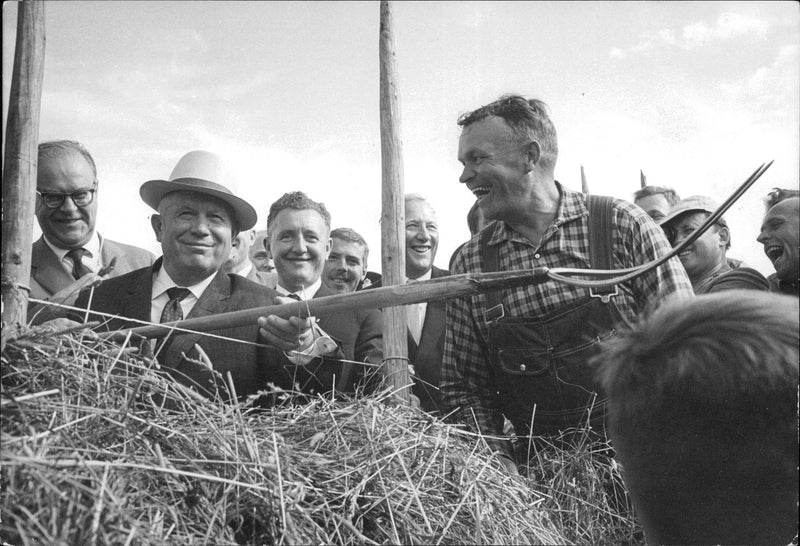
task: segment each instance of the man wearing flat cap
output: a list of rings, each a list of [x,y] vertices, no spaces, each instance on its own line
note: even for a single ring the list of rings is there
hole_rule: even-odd
[[[730,231],[724,218],[720,218],[695,241],[679,254],[679,258],[687,273],[696,295],[733,289],[750,289],[767,291],[770,287],[765,277],[754,269],[744,266],[732,268],[726,254],[731,245]],[[681,200],[672,206],[668,214],[660,223],[673,247],[679,245],[703,224],[719,206],[709,197],[696,195]]]
[[[118,316],[102,326],[111,330],[138,325],[137,321],[161,323],[265,306],[282,301],[275,291],[234,274],[227,274],[221,265],[231,256],[232,241],[240,231],[251,229],[257,220],[256,210],[218,182],[225,179],[221,158],[207,151],[192,151],[182,157],[168,180],[151,180],[141,185],[140,194],[145,202],[159,212],[151,217],[151,224],[164,254],[153,265],[104,282],[92,291],[86,290],[78,297],[77,306],[96,312]],[[286,376],[281,369],[292,364],[287,357],[293,351],[305,351],[312,345],[311,320],[292,317],[288,320],[273,316],[259,318],[258,324],[223,326],[209,334],[174,332],[154,347],[156,358],[177,380],[208,395],[220,394],[225,399],[234,398],[224,379],[230,372],[237,397],[253,394]],[[337,354],[338,348],[328,348]]]

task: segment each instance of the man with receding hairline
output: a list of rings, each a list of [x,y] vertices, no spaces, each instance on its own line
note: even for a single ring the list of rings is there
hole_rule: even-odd
[[[676,205],[680,198],[673,188],[658,186],[646,186],[636,191],[633,195],[635,204],[641,208],[652,218],[658,223],[668,215],[671,208]]]
[[[43,235],[33,244],[31,260],[30,297],[68,304],[74,301],[82,287],[96,279],[99,272],[104,277],[115,277],[152,264],[155,258],[150,252],[134,246],[121,243],[102,237],[96,229],[99,185],[95,162],[88,150],[79,142],[67,140],[40,142],[38,149],[37,190],[35,213]]]
[[[769,207],[762,224],[760,233],[756,240],[764,246],[765,253],[772,263],[776,272],[768,277],[770,284],[771,291],[800,297],[800,248],[800,198],[797,197],[796,190],[782,190],[776,189],[770,194],[770,198],[767,202]]]
[[[605,339],[614,334],[616,325],[673,295],[692,295],[691,286],[680,263],[675,258],[614,290],[597,291],[553,281],[448,300],[446,335],[440,387],[444,405],[460,423],[487,436],[487,443],[500,452],[509,471],[517,471],[510,444],[496,439],[503,436],[504,416],[511,421],[521,442],[520,457],[528,457],[527,443],[535,436],[553,436],[590,422],[597,433],[603,430],[604,396],[594,376],[591,360]],[[492,223],[464,245],[454,259],[452,274],[503,271],[541,267],[620,269],[640,266],[665,254],[671,250],[663,232],[641,208],[622,200],[590,196],[568,189],[555,180],[554,171],[558,153],[557,134],[546,105],[540,100],[510,94],[461,117],[458,159],[464,168],[459,180],[477,197],[481,210]]]

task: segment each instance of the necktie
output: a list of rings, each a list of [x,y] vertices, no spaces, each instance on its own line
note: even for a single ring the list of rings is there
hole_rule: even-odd
[[[73,264],[72,275],[76,280],[81,278],[84,275],[92,271],[82,261],[82,257],[88,252],[82,248],[77,248],[69,251],[66,255],[68,257],[72,260]]]
[[[183,299],[191,293],[189,289],[180,287],[171,287],[167,292],[169,300],[163,310],[160,321],[161,323],[172,322],[183,319],[183,312],[180,303]]]
[[[286,297],[293,299],[297,301],[301,301],[301,300],[300,296],[294,293],[289,293],[291,294],[287,294]]]

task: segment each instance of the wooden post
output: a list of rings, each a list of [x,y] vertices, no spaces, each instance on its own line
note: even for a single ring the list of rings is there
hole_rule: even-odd
[[[647,186],[647,182],[646,177],[641,169],[640,170],[640,184],[641,188],[643,188]]]
[[[17,327],[26,322],[32,243],[32,224],[34,215],[38,148],[38,133],[44,61],[45,30],[44,25],[44,1],[26,0],[18,3],[17,32],[6,131],[2,191],[2,314],[3,330],[11,326]]]
[[[589,190],[588,185],[585,174],[583,165],[581,163],[580,168],[581,182],[582,192],[585,194],[589,194]]]
[[[380,8],[379,64],[380,70],[380,120],[382,172],[382,214],[381,218],[382,248],[382,286],[403,284],[405,280],[405,227],[402,149],[400,134],[400,116],[392,24],[391,5],[388,0],[381,0]],[[408,403],[410,394],[407,352],[406,308],[401,306],[383,309],[384,374],[399,400]]]

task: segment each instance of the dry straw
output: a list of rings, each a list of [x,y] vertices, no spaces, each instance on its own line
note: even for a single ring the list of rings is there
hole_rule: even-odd
[[[619,482],[619,469],[605,457],[596,457],[591,444],[540,449],[529,478],[510,477],[483,444],[418,410],[390,403],[387,393],[336,401],[320,397],[301,405],[284,404],[266,410],[208,400],[172,381],[151,361],[137,357],[134,351],[80,332],[54,334],[35,330],[5,343],[2,355],[2,478],[0,540],[13,544],[161,545],[166,544],[520,544],[617,543],[634,541],[638,531],[635,522],[609,506],[608,480]]]

